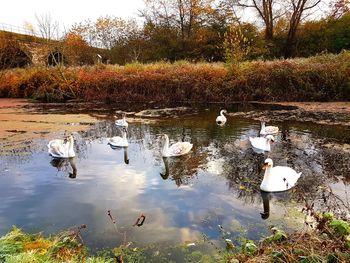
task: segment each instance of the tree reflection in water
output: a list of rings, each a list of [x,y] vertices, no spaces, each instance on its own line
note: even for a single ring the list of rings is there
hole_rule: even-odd
[[[290,198],[303,205],[305,201],[317,204],[322,208],[332,210],[335,206],[339,211],[341,207],[349,207],[349,202],[345,193],[350,180],[350,152],[344,151],[343,146],[348,137],[343,140],[328,138],[328,133],[324,134],[325,127],[321,125],[313,128],[310,123],[304,124],[283,122],[278,124],[282,131],[276,136],[276,142],[269,153],[257,154],[247,145],[243,145],[244,138],[258,134],[260,124],[249,121],[229,120],[226,126],[219,129],[205,113],[205,116],[190,117],[183,119],[162,120],[157,123],[131,123],[128,131],[130,144],[133,148],[132,155],[136,150],[142,153],[137,157],[143,159],[147,165],[164,166],[163,170],[160,175],[163,179],[174,180],[177,186],[189,184],[194,176],[198,176],[199,172],[210,173],[206,169],[209,163],[216,163],[220,161],[220,172],[214,175],[226,178],[228,187],[237,198],[245,202],[261,204],[260,186],[263,176],[261,169],[262,164],[267,157],[272,158],[275,164],[289,166],[303,173],[296,186],[290,193]],[[113,120],[97,122],[91,129],[75,133],[75,150],[79,159],[88,157],[88,151],[93,143],[105,143],[105,138],[115,136],[118,132]],[[190,154],[177,158],[162,159],[157,139],[158,133],[167,133],[174,141],[191,141],[195,146]],[[28,143],[22,143],[22,148],[8,156],[2,155],[0,161],[0,165],[9,162],[26,162],[31,159],[33,153],[47,151],[46,143],[34,143],[28,139]],[[61,171],[73,170],[70,177],[75,178],[77,173],[69,161],[52,160],[52,165]],[[328,187],[338,183],[344,185],[345,190],[337,192]],[[128,148],[124,148],[124,163],[129,164]],[[146,152],[154,157],[150,160],[146,158]],[[332,135],[336,127],[329,129]],[[281,201],[288,202],[288,198]]]

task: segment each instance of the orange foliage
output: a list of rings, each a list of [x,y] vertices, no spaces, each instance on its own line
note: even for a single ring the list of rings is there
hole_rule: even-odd
[[[316,101],[349,100],[350,96],[350,52],[344,52],[338,55],[327,55],[306,59],[246,62],[239,65],[210,64],[206,63],[192,64],[188,62],[147,64],[133,64],[122,67],[118,66],[104,65],[89,67],[79,67],[64,69],[65,80],[60,76],[59,71],[54,68],[31,68],[24,70],[14,70],[5,72],[0,83],[0,97],[30,97],[48,101],[64,101],[68,99],[75,98],[87,101],[96,101],[115,102],[120,101],[141,102],[150,101],[166,103],[186,101],[201,102],[221,102],[258,100],[263,101]]]

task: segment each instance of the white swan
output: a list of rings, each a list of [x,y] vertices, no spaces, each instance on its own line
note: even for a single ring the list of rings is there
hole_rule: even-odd
[[[260,190],[267,192],[279,192],[288,190],[295,186],[296,183],[302,173],[298,173],[293,169],[289,167],[283,166],[279,166],[273,167],[273,160],[269,158],[265,160],[264,166],[265,172],[263,180],[260,186]]]
[[[48,144],[48,151],[53,157],[58,158],[68,158],[73,157],[75,156],[74,147],[73,149],[74,144],[74,140],[73,136],[69,135],[71,136],[66,137],[64,140],[60,139],[51,140]]]
[[[257,149],[265,151],[269,151],[271,150],[270,143],[275,141],[274,137],[272,135],[268,135],[265,137],[249,137],[249,141],[250,141],[252,146]]]
[[[262,120],[261,125],[260,135],[275,134],[279,132],[279,128],[276,126],[265,126],[265,122],[263,121]]]
[[[122,116],[124,118],[120,119],[119,119],[115,121],[115,125],[117,126],[124,127],[128,127],[128,124],[126,120],[126,115],[124,112]]]
[[[161,135],[162,145],[162,150],[161,152],[163,157],[172,157],[184,155],[187,154],[192,148],[193,146],[194,145],[188,142],[178,142],[174,144],[169,147],[169,139],[167,135],[166,134],[162,134],[164,135]]]
[[[126,136],[127,132],[126,128],[124,128],[120,131],[122,132],[122,137],[118,136],[110,137],[112,138],[107,138],[107,143],[114,147],[128,147],[128,142]]]
[[[227,114],[227,111],[226,110],[222,110],[221,109],[220,114],[216,119],[216,123],[219,125],[224,125],[226,123],[227,119],[224,115],[223,113]]]

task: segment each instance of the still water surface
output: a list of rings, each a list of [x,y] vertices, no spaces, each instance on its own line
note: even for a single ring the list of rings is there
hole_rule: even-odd
[[[73,160],[55,160],[47,154],[47,139],[36,139],[28,142],[19,153],[0,155],[0,234],[5,234],[13,224],[30,232],[42,232],[49,234],[83,224],[89,226],[82,234],[85,242],[90,248],[115,247],[123,243],[124,236],[117,233],[107,213],[109,209],[117,223],[119,233],[126,233],[126,239],[138,246],[154,243],[161,244],[173,244],[181,242],[195,242],[205,236],[222,244],[222,237],[235,239],[242,233],[249,238],[257,240],[267,233],[270,226],[277,225],[287,230],[303,227],[303,217],[299,212],[306,202],[314,202],[323,210],[330,208],[345,211],[349,208],[349,152],[343,151],[342,146],[350,141],[349,128],[317,125],[309,123],[276,123],[282,131],[278,136],[270,154],[257,154],[250,147],[247,137],[258,135],[259,123],[241,118],[228,118],[227,126],[219,127],[215,124],[217,110],[201,110],[198,114],[179,118],[160,119],[156,122],[145,121],[130,123],[128,131],[129,148],[125,149],[113,149],[107,144],[106,137],[121,135],[110,116],[93,125],[87,131],[74,133],[76,156]],[[277,194],[262,194],[259,189],[263,174],[261,167],[266,157],[272,158],[275,164],[290,166],[303,173],[297,187],[291,191]],[[193,142],[194,148],[190,154],[179,158],[162,159],[158,135],[162,132],[168,134],[171,142],[182,141]],[[132,227],[142,212],[147,217],[142,227]],[[51,138],[63,136],[63,131],[58,131]],[[329,143],[336,144],[336,148],[327,146]]]

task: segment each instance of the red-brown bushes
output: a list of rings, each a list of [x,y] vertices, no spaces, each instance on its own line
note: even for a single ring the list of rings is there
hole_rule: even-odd
[[[147,101],[165,102],[192,101],[198,102],[237,101],[248,101],[252,100],[265,101],[317,101],[350,100],[350,52],[344,52],[338,55],[324,55],[307,59],[302,59],[246,62],[239,65],[212,64],[206,63],[192,64],[187,62],[144,64],[133,64],[122,66],[103,65],[87,67],[63,68],[36,68],[18,69],[0,72],[0,97],[30,97],[48,101],[62,101],[73,98],[89,101],[103,101],[107,102],[126,101],[142,102]]]

